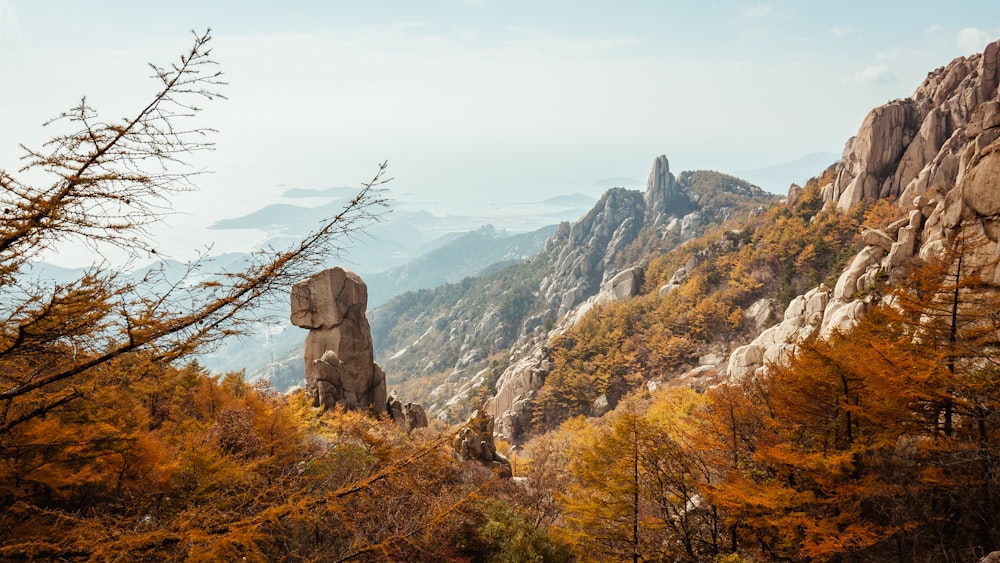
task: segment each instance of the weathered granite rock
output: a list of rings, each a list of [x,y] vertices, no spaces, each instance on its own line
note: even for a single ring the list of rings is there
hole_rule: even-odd
[[[962,194],[961,200],[965,206],[979,217],[993,217],[1000,216],[1000,151],[1000,143],[995,143],[986,149],[991,151],[979,159],[975,166],[965,177],[961,186]]]
[[[291,293],[291,322],[297,326],[309,329],[304,348],[304,359],[307,387],[315,398],[315,402],[324,409],[340,403],[345,409],[368,408],[377,413],[384,411],[386,403],[385,375],[374,362],[370,327],[365,314],[367,305],[367,286],[357,274],[339,267],[322,271],[293,286]]]
[[[764,347],[756,344],[749,344],[737,348],[730,356],[727,371],[730,379],[737,382],[742,381],[754,373],[755,370],[763,364]]]
[[[418,403],[410,402],[403,404],[397,397],[393,396],[388,399],[386,409],[391,419],[397,424],[403,427],[408,433],[418,428],[426,428],[429,424],[424,408]]]
[[[477,409],[456,433],[453,438],[453,447],[461,460],[475,462],[495,470],[502,477],[508,478],[512,476],[512,471],[510,463],[503,455],[497,452],[494,440],[494,417],[484,411]]]
[[[864,120],[858,133],[849,144],[842,158],[842,166],[834,186],[838,207],[844,211],[863,199],[873,200],[879,197],[885,177],[892,173],[920,122],[914,102],[898,100],[872,110]]]
[[[497,392],[488,405],[488,413],[498,421],[497,435],[511,442],[518,441],[531,422],[531,404],[536,392],[543,384],[546,376],[551,369],[551,365],[544,348],[537,348],[532,355],[524,357],[508,367],[496,382]]]
[[[983,53],[955,59],[946,66],[931,72],[910,98],[894,101],[871,111],[862,123],[857,135],[848,142],[831,189],[824,191],[824,199],[846,210],[862,199],[898,197],[901,205],[907,206],[917,197],[938,188],[948,191],[957,184],[961,173],[960,156],[970,141],[1000,123],[1000,114],[992,104],[998,96],[1000,45],[1000,41],[987,45]],[[988,135],[980,140],[979,149],[998,137]],[[972,115],[977,110],[983,114],[978,119]]]
[[[643,282],[644,268],[640,265],[620,272],[610,279],[603,287],[609,291],[613,300],[619,300],[634,296],[638,294]]]
[[[344,387],[343,382],[343,363],[333,350],[328,350],[318,359],[313,361],[313,366],[315,377],[315,385],[311,390],[313,394],[313,407],[320,407],[324,411],[338,404],[342,405],[345,409],[352,410],[357,408],[357,397],[353,391]]]
[[[885,251],[890,251],[895,240],[891,237],[886,232],[879,229],[865,229],[862,234],[862,239],[865,244],[871,246],[877,246],[881,248]]]
[[[871,246],[867,246],[856,256],[850,265],[839,278],[834,291],[835,296],[847,299],[851,298],[858,292],[858,281],[867,270],[872,267],[877,267],[885,253],[880,247]]]
[[[644,196],[646,211],[646,222],[651,225],[659,225],[664,223],[668,217],[681,217],[691,211],[692,205],[688,196],[679,186],[669,168],[669,163],[666,155],[660,155],[654,161],[647,184],[647,189]]]

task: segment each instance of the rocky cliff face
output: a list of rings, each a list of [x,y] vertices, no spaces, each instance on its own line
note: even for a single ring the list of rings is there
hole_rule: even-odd
[[[795,352],[797,342],[818,332],[823,335],[852,326],[876,295],[869,293],[881,276],[889,280],[901,274],[915,257],[941,256],[956,239],[972,236],[987,242],[965,257],[965,267],[975,269],[988,282],[1000,287],[1000,272],[996,259],[1000,252],[1000,70],[1000,41],[988,45],[983,54],[954,60],[949,65],[931,72],[912,98],[893,102],[872,111],[865,119],[857,135],[847,145],[835,180],[822,191],[827,204],[846,210],[862,200],[891,199],[904,211],[904,217],[883,229],[865,229],[863,236],[866,247],[854,257],[833,288],[821,286],[791,301],[780,323],[763,331],[753,342],[734,351],[728,362],[728,376],[737,380],[763,373],[769,363],[781,362]]]
[[[848,141],[839,166],[837,179],[825,189],[824,197],[842,209],[849,208],[862,199],[896,198],[906,207],[919,195],[925,195],[934,188],[947,192],[956,185],[962,154],[969,141],[969,130],[975,110],[984,102],[996,99],[1000,76],[1000,41],[987,46],[983,53],[966,58],[961,57],[930,73],[911,98],[895,101],[875,109],[866,117],[857,135]]]
[[[644,225],[644,206],[642,194],[620,188],[615,188],[605,193],[595,207],[570,228],[568,234],[559,244],[553,272],[542,281],[540,291],[544,296],[551,317],[562,317],[585,299],[596,293],[614,257],[633,241]]]

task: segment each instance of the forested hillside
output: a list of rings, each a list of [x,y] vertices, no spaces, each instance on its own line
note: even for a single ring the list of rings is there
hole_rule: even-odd
[[[526,350],[545,337],[568,312],[580,306],[623,270],[650,260],[684,244],[697,244],[692,238],[732,221],[740,223],[778,199],[737,178],[711,171],[684,172],[675,181],[663,156],[655,164],[662,173],[660,179],[652,178],[645,194],[614,187],[572,228],[564,223],[549,240],[544,250],[531,259],[495,272],[434,289],[405,294],[372,311],[373,338],[391,385],[404,395],[424,402],[440,414],[455,422],[496,391],[495,385],[501,371],[511,363],[510,350]],[[632,293],[637,292],[642,282],[639,275]]]
[[[872,209],[867,219],[860,205],[848,212],[822,211],[819,190],[821,179],[810,181],[795,204],[783,203],[725,223],[672,252],[653,259],[647,268],[644,293],[633,299],[605,304],[550,340],[551,369],[534,403],[533,425],[536,430],[548,430],[574,415],[591,414],[597,401],[612,409],[627,392],[651,384],[682,384],[704,390],[724,379],[724,367],[719,364],[737,346],[750,340],[788,305],[792,298],[821,283],[833,284],[849,258],[860,249],[859,224],[875,220],[882,204]]]

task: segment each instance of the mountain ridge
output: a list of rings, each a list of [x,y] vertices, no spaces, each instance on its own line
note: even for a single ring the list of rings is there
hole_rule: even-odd
[[[448,413],[462,403],[460,393],[468,397],[491,395],[499,377],[504,380],[495,366],[517,364],[519,359],[531,357],[544,336],[576,308],[601,292],[601,286],[609,284],[621,294],[634,294],[642,284],[639,271],[625,265],[649,248],[670,248],[691,238],[704,224],[726,219],[740,204],[747,210],[778,198],[744,181],[711,171],[685,173],[679,182],[670,171],[666,156],[657,157],[645,192],[616,188],[608,190],[595,205],[574,224],[561,223],[538,256],[510,271],[496,272],[490,277],[399,297],[372,312],[371,319],[376,349],[391,384],[401,385],[417,379],[432,390],[425,395],[432,411],[443,417],[459,418],[462,414]],[[617,280],[626,269],[633,272]]]
[[[645,194],[612,188],[575,224],[562,223],[546,246],[549,263],[528,282],[538,287],[516,340],[510,327],[487,353],[467,340],[452,368],[432,362],[421,371],[424,378],[436,370],[447,374],[431,395],[454,410],[461,392],[472,402],[487,399],[500,437],[517,441],[538,421],[536,398],[554,368],[553,341],[589,317],[606,318],[616,307],[608,304],[636,299],[654,307],[692,289],[691,283],[730,283],[729,298],[723,289],[713,290],[737,332],[689,344],[682,361],[656,376],[635,374],[639,381],[705,386],[747,376],[793,355],[797,341],[820,329],[827,333],[849,327],[864,312],[865,300],[883,279],[894,279],[915,258],[939,251],[963,221],[979,213],[978,229],[990,236],[996,230],[994,216],[967,200],[970,189],[955,191],[976,159],[988,162],[1000,129],[998,42],[988,45],[983,54],[959,58],[932,72],[912,97],[872,109],[846,147],[840,160],[802,186],[792,185],[784,202],[762,201],[728,231],[717,231],[684,260],[669,258],[709,222],[715,226],[737,216],[733,190],[676,190],[691,177],[673,178],[665,155],[655,159]],[[744,268],[737,258],[765,242],[785,245],[786,261],[747,272],[724,272],[717,269],[722,262]],[[461,334],[469,322],[460,315],[441,313],[412,345],[455,323],[451,331]],[[761,217],[786,229],[806,229],[806,240],[781,242],[781,230],[759,222]],[[386,354],[392,364],[418,349],[397,343]],[[488,332],[488,311],[482,310],[474,331]],[[824,260],[814,266],[803,260],[812,253]],[[447,340],[437,340],[437,347],[447,347]],[[648,260],[658,257],[652,272]],[[850,233],[865,223],[863,233]],[[980,201],[994,201],[980,192]],[[765,291],[780,290],[780,297]]]

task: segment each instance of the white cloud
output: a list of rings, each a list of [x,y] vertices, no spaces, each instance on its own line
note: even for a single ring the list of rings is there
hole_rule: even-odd
[[[866,68],[856,73],[847,79],[850,82],[861,84],[890,84],[898,82],[898,77],[888,67],[882,66],[875,66]]]
[[[0,29],[11,27],[16,27],[17,23],[17,14],[13,4],[10,0],[0,0]]]
[[[941,30],[942,29],[941,25],[937,24],[934,24],[929,27],[928,27],[927,31],[930,33],[935,33]]]
[[[968,27],[960,30],[957,35],[956,41],[956,45],[968,53],[975,53],[981,51],[992,39],[991,35],[987,32],[974,27]]]
[[[879,60],[890,60],[897,59],[900,54],[900,48],[892,47],[876,53],[875,57]]]

